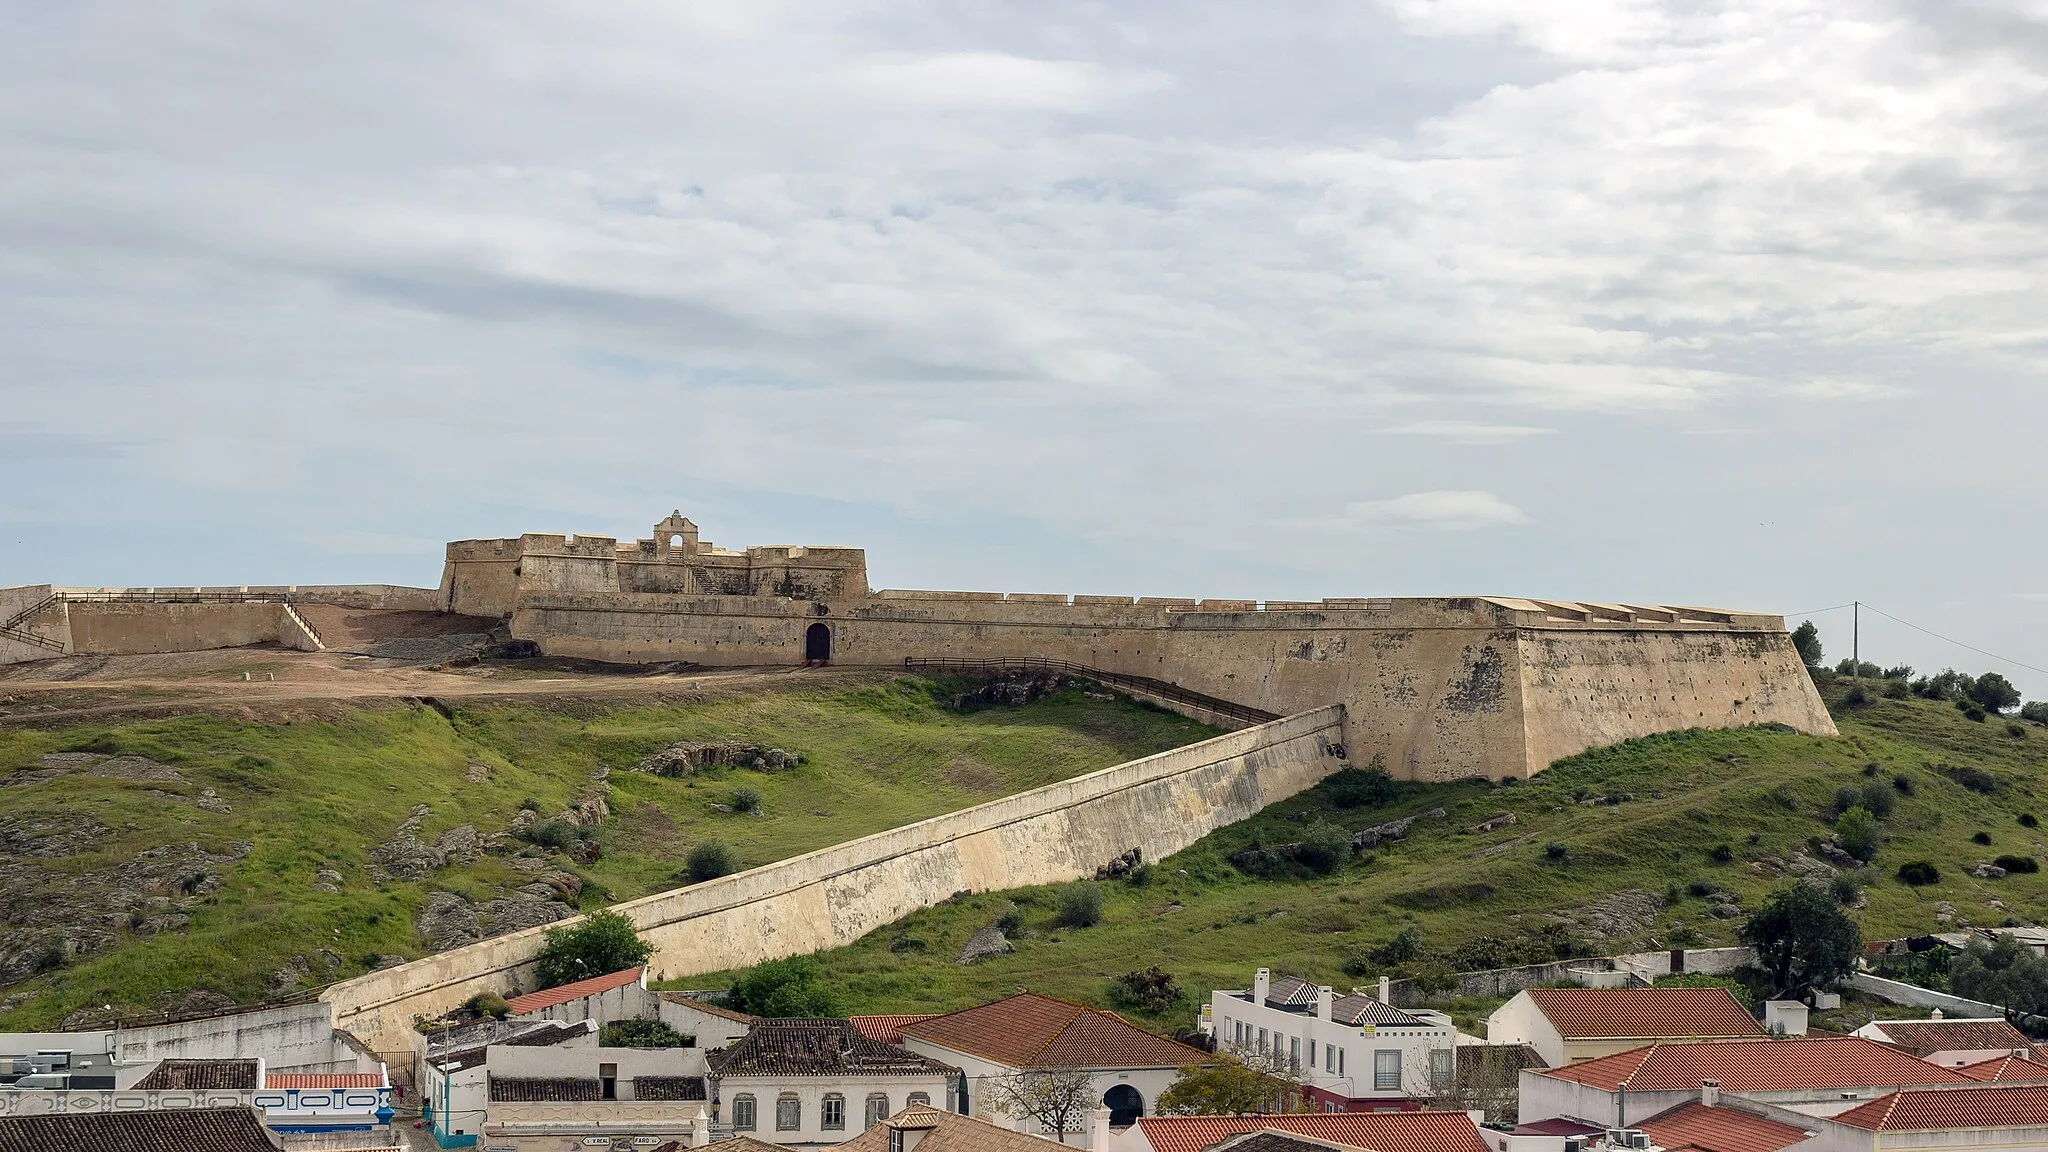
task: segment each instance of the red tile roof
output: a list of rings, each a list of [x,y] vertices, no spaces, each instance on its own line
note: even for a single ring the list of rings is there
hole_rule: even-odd
[[[507,999],[512,1014],[521,1015],[566,1003],[588,996],[639,982],[644,969],[636,967]]]
[[[147,1091],[158,1090],[188,1091],[201,1090],[254,1090],[258,1088],[258,1062],[254,1059],[173,1059],[164,1060],[131,1087],[137,1090]]]
[[[1113,1013],[1032,993],[1024,993],[994,1002],[898,1027],[904,1041],[919,1040],[1014,1067],[1061,1068],[1176,1068],[1211,1062],[1210,1054],[1140,1029]]]
[[[2048,1064],[2036,1059],[2007,1055],[1974,1064],[1960,1066],[1956,1070],[1977,1080],[1988,1082],[2039,1082],[2048,1081]]]
[[[1832,1037],[1745,1041],[1733,1040],[1649,1045],[1563,1067],[1533,1070],[1537,1074],[1613,1091],[1623,1085],[1633,1091],[1698,1089],[1704,1079],[1718,1080],[1725,1091],[1759,1091],[1968,1083],[1973,1079],[1956,1070],[1941,1068],[1878,1042],[1856,1037]]]
[[[382,1073],[312,1074],[279,1074],[265,1072],[264,1088],[268,1090],[323,1090],[361,1088],[372,1089],[386,1086]]]
[[[871,1015],[849,1017],[849,1021],[862,1035],[885,1044],[899,1044],[901,1040],[899,1029],[903,1025],[933,1019],[937,1014],[921,1014]]]
[[[71,1113],[22,1117],[0,1117],[0,1152],[143,1152],[147,1150],[174,1149],[178,1152],[274,1152],[275,1147],[253,1110],[246,1108],[197,1108],[186,1110],[139,1111],[84,1114]]]
[[[1691,1149],[1700,1152],[1773,1152],[1808,1140],[1808,1132],[1804,1129],[1727,1107],[1707,1107],[1695,1101],[1668,1110],[1636,1125],[1657,1144],[1672,1152]]]
[[[1757,1037],[1768,1035],[1726,988],[1532,988],[1527,993],[1564,1038],[1690,1038]]]
[[[2032,1042],[2025,1034],[2003,1019],[1979,1020],[1905,1021],[1876,1021],[1876,1025],[1891,1042],[1920,1057],[1939,1051],[2010,1050],[2032,1047]]]
[[[1379,1152],[1491,1152],[1468,1114],[1457,1110],[1371,1113],[1314,1113],[1279,1115],[1139,1117],[1137,1124],[1154,1152],[1201,1152],[1235,1135],[1271,1129],[1360,1146]]]
[[[703,1013],[741,1023],[751,1023],[755,1017],[713,1003],[684,991],[662,991],[657,994],[665,1001],[678,1004]]]
[[[2015,1127],[2048,1127],[2048,1084],[1979,1084],[1964,1087],[1908,1090],[1886,1096],[1834,1117],[1838,1123],[1875,1131],[1933,1131],[1955,1129]]]

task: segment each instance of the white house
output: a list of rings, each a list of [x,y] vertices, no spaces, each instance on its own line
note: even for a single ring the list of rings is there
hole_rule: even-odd
[[[1851,1034],[1893,1045],[1921,1058],[1946,1067],[1960,1067],[2023,1053],[2028,1060],[2035,1057],[2033,1041],[2002,1017],[1982,1018],[1945,1018],[1938,1009],[1929,1018],[1904,1020],[1873,1020]]]
[[[779,1019],[755,1018],[747,1034],[729,1047],[709,1054],[709,1068],[720,1129],[783,1146],[811,1149],[842,1143],[908,1106],[946,1107],[959,1070],[937,1059],[871,1039],[842,1019]]]
[[[1487,1019],[1488,1043],[1528,1045],[1552,1068],[1635,1048],[1654,1041],[1693,1041],[1717,1039],[1758,1039],[1769,1035],[1726,988],[1534,988],[1519,992]]]
[[[958,1104],[965,1113],[1038,1131],[1042,1126],[1002,1116],[990,1092],[995,1082],[1021,1073],[1056,1070],[1085,1070],[1092,1080],[1092,1103],[1109,1110],[1113,1129],[1125,1129],[1140,1116],[1156,1112],[1157,1097],[1175,1080],[1181,1068],[1211,1062],[1210,1053],[1146,1032],[1113,1013],[1032,993],[1024,993],[995,1002],[898,1026],[904,1047],[960,1069],[964,1077],[966,1099]],[[1088,1111],[1073,1116],[1064,1135],[1069,1146],[1090,1147]]]
[[[436,1033],[428,1037],[428,1050],[421,1064],[421,1112],[442,1147],[456,1147],[475,1143],[483,1130],[489,1103],[489,1056],[493,1047],[519,1046],[544,1048],[595,1034],[595,1022],[566,1022],[532,1019],[517,1019],[502,1021],[488,1020]]]
[[[1273,977],[1269,969],[1257,970],[1252,989],[1213,992],[1206,1023],[1217,1039],[1218,1050],[1271,1060],[1301,1078],[1312,1109],[1337,1112],[1417,1108],[1454,1074],[1458,1031],[1448,1017],[1434,1011],[1397,1009],[1379,999],[1354,992],[1340,996],[1327,986],[1315,986],[1292,976]]]

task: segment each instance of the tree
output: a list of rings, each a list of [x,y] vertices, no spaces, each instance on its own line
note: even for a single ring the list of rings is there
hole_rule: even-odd
[[[1168,1115],[1223,1115],[1275,1113],[1299,1110],[1302,1087],[1291,1071],[1279,1068],[1270,1053],[1234,1052],[1220,1056],[1215,1062],[1182,1068],[1174,1082],[1157,1099],[1158,1112]]]
[[[1802,622],[1791,634],[1791,640],[1797,652],[1805,665],[1815,668],[1820,667],[1824,657],[1824,649],[1819,639],[1817,628],[1811,620]]]
[[[2019,715],[2022,719],[2039,724],[2048,725],[2048,701],[2032,701],[2026,703],[2021,707]]]
[[[815,959],[804,955],[760,963],[737,977],[727,995],[727,1006],[737,1011],[768,1018],[833,1017],[841,1014],[837,996],[821,982],[822,971]]]
[[[2001,713],[2020,704],[2022,697],[2018,689],[2003,675],[1995,672],[1987,672],[1976,678],[1968,691],[1969,697],[1990,713]]]
[[[1127,972],[1113,979],[1109,991],[1109,998],[1119,1007],[1159,1016],[1172,1009],[1181,999],[1184,994],[1174,975],[1155,965],[1146,969]]]
[[[1975,941],[1951,963],[1950,986],[1956,995],[2004,1007],[2008,1013],[2048,1014],[2048,961],[2029,947],[2008,936],[1987,947],[1982,941]]]
[[[1030,1119],[1056,1134],[1062,1145],[1067,1131],[1082,1131],[1081,1119],[1089,1114],[1099,1103],[1092,1074],[1084,1069],[1030,1069],[988,1081],[988,1097],[994,1110],[1013,1119]]]
[[[1532,1049],[1520,1044],[1490,1044],[1421,1049],[1409,1062],[1410,1083],[1431,1085],[1429,1108],[1483,1112],[1488,1121],[1513,1123],[1518,1112],[1521,1070],[1526,1067],[1543,1067],[1541,1058]],[[1442,1059],[1436,1052],[1450,1053],[1450,1071],[1446,1077],[1432,1061]]]
[[[695,846],[686,858],[686,866],[691,882],[702,882],[728,875],[736,869],[732,850],[721,841],[707,840]]]
[[[1867,863],[1875,857],[1880,833],[1878,819],[1866,808],[1859,804],[1850,808],[1841,815],[1836,826],[1836,839],[1846,851],[1857,859]]]
[[[1084,881],[1067,885],[1057,895],[1057,916],[1059,925],[1076,928],[1092,927],[1101,920],[1102,892],[1099,884]]]
[[[1776,891],[1741,928],[1740,939],[1757,950],[1759,966],[1770,976],[1780,997],[1825,988],[1849,973],[1862,948],[1861,934],[1854,922],[1841,911],[1830,895],[1800,882]]]
[[[617,912],[599,911],[588,915],[581,924],[568,928],[551,928],[546,931],[536,967],[537,986],[543,989],[624,970],[643,965],[654,952],[653,946],[640,939],[631,920]]]

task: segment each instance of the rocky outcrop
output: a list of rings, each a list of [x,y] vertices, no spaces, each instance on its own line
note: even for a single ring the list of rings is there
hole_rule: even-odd
[[[401,825],[393,838],[371,852],[374,867],[388,877],[418,879],[446,865],[473,862],[483,854],[486,844],[473,825],[463,824],[450,829],[430,844],[419,835],[424,820],[433,813],[429,805],[418,805]]]
[[[1363,850],[1377,847],[1383,843],[1404,839],[1410,828],[1418,821],[1424,819],[1444,819],[1447,814],[1444,808],[1434,808],[1426,812],[1387,822],[1360,830],[1352,834],[1353,850]]]
[[[634,766],[634,770],[667,777],[687,777],[707,767],[723,765],[777,771],[796,767],[804,761],[800,754],[783,749],[726,740],[676,742],[643,759]]]
[[[556,922],[576,915],[573,909],[560,901],[562,893],[555,887],[542,882],[523,886],[503,896],[477,904],[456,893],[444,891],[429,892],[427,905],[415,924],[427,947],[436,952],[504,934]]]
[[[1132,848],[1095,870],[1094,879],[1098,881],[1124,877],[1142,865],[1142,849]]]
[[[1000,928],[993,924],[976,931],[967,941],[960,954],[957,962],[962,965],[969,965],[990,957],[1008,954],[1014,951],[1014,947]]]
[[[12,850],[17,846],[41,850],[42,858],[60,858],[81,841],[96,847],[108,831],[88,821],[83,829],[44,831],[39,825],[55,818],[37,817],[16,821],[30,829],[11,840],[8,855],[0,855],[0,984],[14,983],[110,946],[125,931],[145,936],[177,931],[189,924],[191,913],[223,885],[227,871],[253,849],[247,842],[230,842],[224,852],[209,851],[197,843],[157,846],[113,866],[72,871],[37,866],[37,857]]]
[[[955,710],[970,710],[978,707],[999,706],[1020,706],[1057,692],[1063,687],[1064,677],[1059,673],[1040,671],[1020,671],[992,678],[973,690],[954,697],[951,703]]]

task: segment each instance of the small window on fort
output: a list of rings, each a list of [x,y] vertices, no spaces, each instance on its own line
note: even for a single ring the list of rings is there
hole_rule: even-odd
[[[683,537],[679,534],[671,536],[669,546],[672,551],[681,551],[684,546]]]

